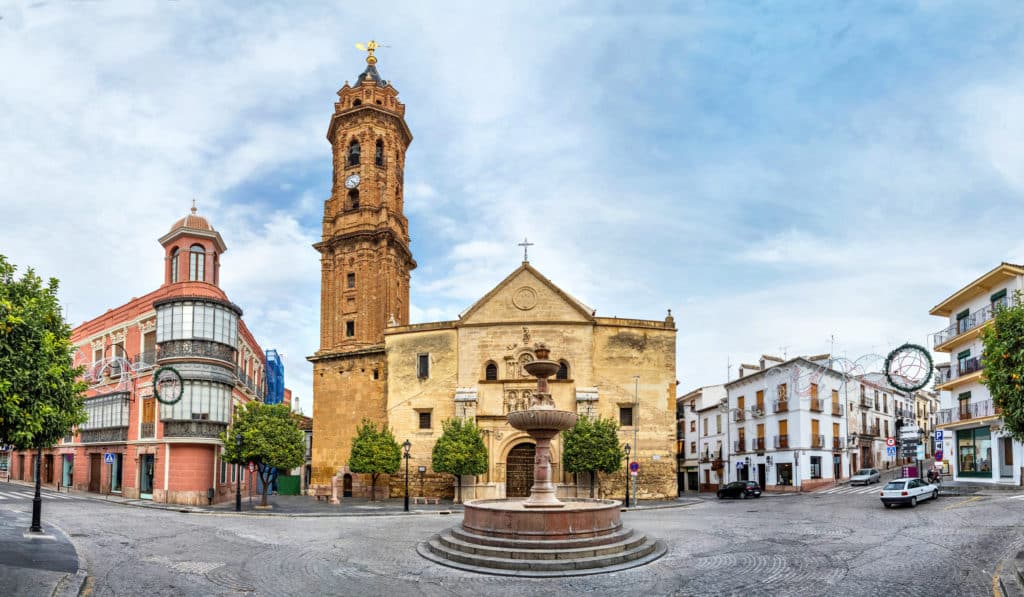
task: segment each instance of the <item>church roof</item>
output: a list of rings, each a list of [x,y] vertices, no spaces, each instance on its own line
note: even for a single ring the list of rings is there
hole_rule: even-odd
[[[382,79],[374,64],[367,64],[367,66],[363,73],[358,76],[356,81],[356,85],[362,84],[365,80],[369,79],[381,87],[386,87],[388,82]]]
[[[214,232],[214,229],[207,219],[201,216],[196,215],[194,209],[192,213],[176,221],[169,230],[173,231],[181,227]]]
[[[208,238],[214,241],[219,251],[223,253],[227,248],[219,232],[215,230],[205,217],[197,215],[197,209],[194,204],[191,209],[191,213],[175,222],[167,233],[158,240],[164,247],[168,243],[180,237],[185,236]]]
[[[534,268],[528,262],[524,261],[521,266],[512,272],[489,292],[460,314],[459,318],[464,319],[473,313],[486,303],[520,273],[524,271],[528,271],[539,280],[549,287],[556,294],[561,297],[587,319],[594,320],[595,310],[564,291]]]

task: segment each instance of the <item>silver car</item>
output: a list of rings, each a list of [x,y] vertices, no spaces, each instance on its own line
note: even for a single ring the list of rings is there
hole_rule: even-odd
[[[862,484],[865,485],[872,483],[878,483],[880,480],[880,473],[877,469],[869,468],[865,468],[857,471],[850,479],[850,485]]]

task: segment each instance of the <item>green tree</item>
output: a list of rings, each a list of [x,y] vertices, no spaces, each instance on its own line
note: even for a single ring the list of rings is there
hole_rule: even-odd
[[[59,282],[52,277],[45,286],[42,280],[30,267],[19,280],[15,278],[16,267],[0,254],[0,444],[11,444],[20,449],[38,448],[50,446],[87,419],[82,397],[87,385],[79,379],[83,369],[73,367],[73,353],[76,348],[71,342],[71,329],[62,317],[57,295]]]
[[[454,474],[457,478],[458,486],[457,503],[461,502],[461,484],[463,475],[478,475],[487,471],[488,461],[488,453],[480,430],[473,421],[466,421],[456,418],[442,421],[443,434],[435,444],[432,451],[432,467],[434,471]]]
[[[401,450],[390,429],[385,424],[378,428],[376,424],[367,419],[363,419],[352,442],[351,452],[348,464],[349,469],[354,473],[371,474],[371,499],[375,500],[375,489],[377,480],[380,474],[384,473],[390,475],[398,471],[401,459]]]
[[[1024,368],[1024,307],[1021,303],[1021,294],[1017,291],[1012,305],[997,307],[993,323],[982,330],[984,372],[982,383],[987,386],[995,407],[1001,410],[1005,428],[1015,440],[1024,441]]]
[[[594,480],[598,471],[609,474],[620,469],[624,454],[619,444],[617,423],[613,419],[596,418],[581,416],[574,427],[563,431],[563,459],[566,470],[573,473],[590,473],[590,495],[594,498]]]
[[[249,402],[238,411],[232,424],[220,437],[224,445],[223,461],[241,465],[251,462],[257,464],[263,488],[261,505],[266,506],[268,493],[274,469],[287,470],[301,466],[305,460],[305,446],[304,435],[299,426],[297,416],[290,412],[290,406],[283,404],[268,405],[258,402]],[[235,438],[240,434],[242,439],[240,447]]]

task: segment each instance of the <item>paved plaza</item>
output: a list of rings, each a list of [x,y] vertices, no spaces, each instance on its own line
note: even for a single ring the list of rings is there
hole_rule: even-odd
[[[669,554],[650,565],[617,573],[539,581],[467,573],[432,564],[416,555],[416,543],[460,521],[461,514],[378,515],[325,517],[235,515],[228,513],[191,513],[136,507],[90,499],[44,498],[44,520],[67,533],[87,569],[86,591],[92,595],[508,595],[823,595],[992,595],[994,579],[1004,562],[1024,546],[1019,528],[1024,517],[1024,502],[1016,493],[946,497],[911,508],[883,509],[872,492],[809,494],[723,502],[710,497],[686,506],[622,513],[625,524],[669,543]],[[0,500],[0,513],[23,523],[31,510],[30,493],[22,487],[0,484],[0,494],[20,493],[25,498]],[[37,595],[49,595],[53,588],[40,586]]]

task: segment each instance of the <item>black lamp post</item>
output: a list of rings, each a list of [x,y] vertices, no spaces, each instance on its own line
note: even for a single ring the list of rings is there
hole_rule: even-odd
[[[236,512],[241,512],[241,494],[240,489],[241,485],[240,476],[240,464],[236,463],[236,476],[235,474],[236,482]],[[241,457],[242,437],[241,433],[235,433],[235,442],[238,449],[237,459]]]
[[[625,504],[628,509],[630,500],[629,484],[630,485],[629,455],[631,450],[631,447],[629,443],[626,443],[624,447],[625,456],[626,460],[626,481]]]
[[[409,512],[409,465],[411,442],[407,439],[403,444],[405,464],[405,482],[404,505],[404,511]]]
[[[40,466],[42,458],[42,450],[41,446],[37,450],[37,455],[34,467],[35,475],[35,489],[32,510],[32,519],[29,531],[35,533],[42,533],[41,520],[41,481]]]

